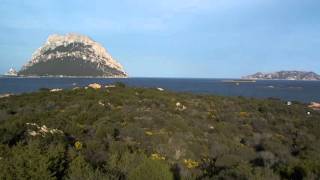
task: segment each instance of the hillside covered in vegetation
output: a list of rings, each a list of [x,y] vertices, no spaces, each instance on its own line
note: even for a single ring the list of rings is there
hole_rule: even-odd
[[[97,180],[110,179],[131,180],[202,179],[320,179],[320,113],[308,108],[307,105],[295,102],[291,106],[279,100],[260,100],[237,97],[226,97],[173,93],[156,89],[130,88],[118,83],[116,87],[96,89],[90,88],[86,89],[82,88],[52,92],[44,89],[38,92],[7,97],[0,99],[0,179],[87,179]]]

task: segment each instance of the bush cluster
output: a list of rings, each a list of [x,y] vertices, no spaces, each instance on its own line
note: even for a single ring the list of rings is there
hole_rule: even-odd
[[[283,101],[271,99],[267,100],[247,99],[239,97],[225,97],[166,92],[155,89],[147,89],[127,87],[123,84],[118,83],[115,87],[98,89],[79,89],[54,92],[44,90],[34,93],[24,94],[1,99],[0,104],[0,179],[90,179],[94,180],[107,179],[140,179],[253,179],[320,179],[320,113],[307,108],[306,104],[298,103],[289,106]],[[31,129],[29,124],[34,124],[33,128],[40,129]]]

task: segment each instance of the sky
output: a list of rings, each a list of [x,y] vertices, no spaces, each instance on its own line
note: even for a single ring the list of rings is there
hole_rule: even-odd
[[[50,34],[56,34],[77,33],[87,35],[104,46],[124,67],[131,77],[182,77],[205,78],[234,78],[258,72],[269,72],[281,70],[298,70],[320,72],[320,0],[314,0],[120,0],[114,1],[106,0],[0,0],[0,74],[4,74],[11,66],[18,70],[30,59],[33,52],[38,48],[43,45]]]

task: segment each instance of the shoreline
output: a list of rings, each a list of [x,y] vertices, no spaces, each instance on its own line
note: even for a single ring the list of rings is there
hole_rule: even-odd
[[[0,75],[0,78],[22,78],[20,79],[27,78],[53,78],[57,79],[70,78],[79,79],[83,78],[98,79],[127,79],[134,78],[139,79],[143,78],[150,79],[206,79],[211,80],[209,79],[217,80],[221,80],[222,82],[231,83],[254,83],[258,81],[291,81],[296,82],[294,81],[311,82],[320,82],[320,80],[301,80],[281,79],[252,79],[232,78],[222,78],[206,77],[200,78],[196,77],[139,77],[134,77],[130,76],[126,77],[115,77],[95,76],[14,76]]]
[[[90,78],[82,77],[67,77],[63,78],[59,77],[0,77],[1,88],[0,89],[0,93],[16,93],[33,92],[37,91],[41,88],[72,88],[76,86],[83,87],[90,83],[111,84],[109,83],[121,82],[127,84],[128,86],[154,88],[160,87],[175,92],[186,92],[196,94],[208,94],[226,96],[239,96],[262,99],[275,98],[287,101],[296,101],[308,103],[314,101],[320,101],[320,96],[316,93],[320,88],[320,81],[284,81],[286,80],[268,81],[260,80],[255,83],[248,83],[240,81],[238,86],[233,85],[237,83],[235,79],[229,83],[231,79],[188,79],[166,78],[148,78],[132,77],[124,78],[88,77]]]
[[[95,79],[93,78],[108,79],[126,79],[130,77],[113,77],[97,76],[12,76],[0,75],[0,78],[22,78],[20,79],[25,78],[36,78],[34,79],[39,78],[54,78],[58,79],[62,78],[60,79],[67,78],[75,78],[73,79],[80,78],[78,79],[85,78],[90,78]]]

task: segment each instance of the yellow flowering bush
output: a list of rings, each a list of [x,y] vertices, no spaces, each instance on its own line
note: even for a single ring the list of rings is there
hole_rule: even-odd
[[[245,118],[249,117],[250,114],[247,112],[242,111],[242,112],[239,113],[239,116],[243,118]]]
[[[187,168],[191,169],[195,168],[199,166],[199,163],[196,161],[189,159],[184,159],[184,164],[185,164]]]
[[[149,136],[152,136],[154,134],[150,131],[146,131],[145,134]]]
[[[155,154],[151,154],[151,159],[154,160],[166,160],[166,158],[165,157],[160,155],[161,154],[153,153]]]
[[[76,141],[74,145],[77,150],[81,150],[83,146],[83,145],[80,141]]]

